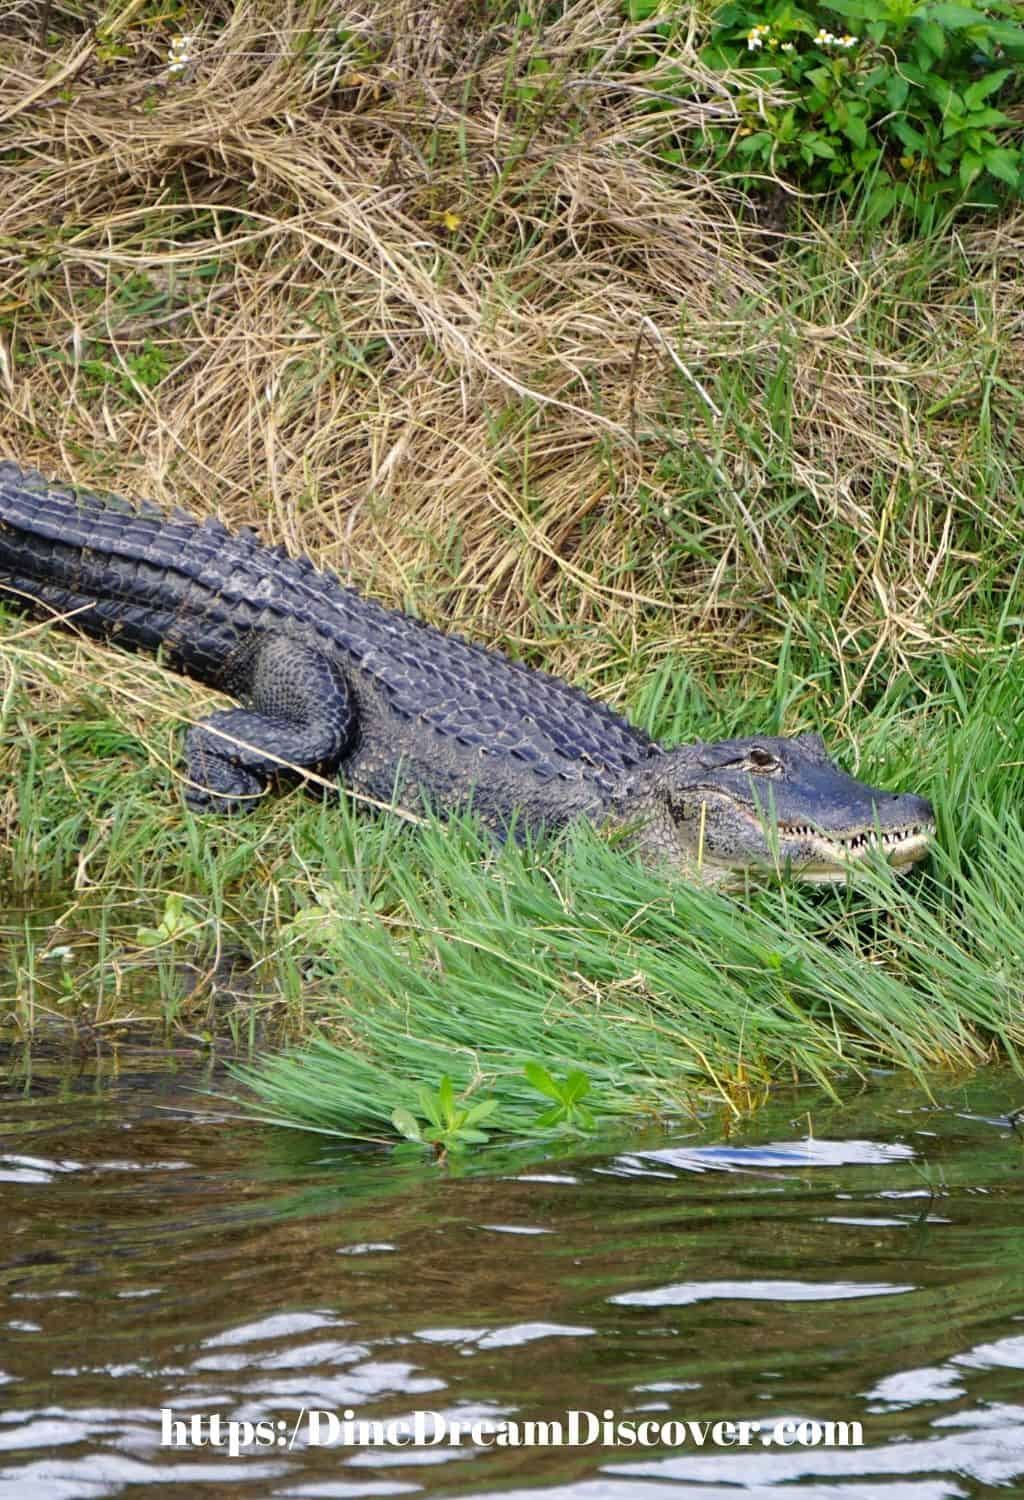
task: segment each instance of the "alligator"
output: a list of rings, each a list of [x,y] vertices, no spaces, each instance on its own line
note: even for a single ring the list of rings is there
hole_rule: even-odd
[[[557,678],[366,598],[305,558],[263,544],[246,528],[232,533],[219,522],[54,482],[11,462],[0,462],[0,598],[124,648],[155,652],[174,670],[233,697],[238,704],[195,725],[186,734],[186,803],[195,811],[240,812],[252,806],[273,783],[304,778],[315,787],[335,778],[358,797],[408,812],[430,806],[443,816],[470,806],[500,838],[559,828],[580,817],[622,831],[622,841],[648,864],[666,864],[703,883],[726,883],[756,871],[788,869],[809,881],[839,880],[878,851],[901,870],[923,857],[935,828],[932,808],[924,798],[874,789],[839,770],[818,734],[755,737],[667,747],[585,693]]]

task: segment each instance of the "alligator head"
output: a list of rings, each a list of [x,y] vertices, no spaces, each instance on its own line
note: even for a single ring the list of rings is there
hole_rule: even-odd
[[[857,781],[830,760],[820,735],[808,734],[793,738],[760,737],[691,745],[664,752],[630,773],[629,782],[618,789],[611,806],[611,821],[630,826],[630,842],[647,863],[668,863],[708,884],[726,883],[756,871],[789,869],[802,879],[815,882],[842,881],[850,869],[881,849],[894,869],[905,869],[925,855],[935,827],[932,804],[916,795],[886,792]]]

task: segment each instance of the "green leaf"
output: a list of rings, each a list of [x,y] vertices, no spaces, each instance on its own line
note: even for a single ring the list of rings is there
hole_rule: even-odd
[[[986,29],[987,40],[1001,45],[1012,57],[1024,51],[1024,28],[1014,24],[998,22],[989,22]]]
[[[560,1104],[542,1112],[533,1122],[535,1128],[548,1128],[564,1121],[567,1113],[565,1107]]]
[[[438,1099],[426,1086],[421,1086],[418,1090],[418,1096],[423,1114],[430,1123],[437,1129],[443,1129],[446,1123],[440,1111]]]
[[[917,130],[906,121],[901,120],[892,122],[890,129],[902,143],[912,151],[924,155],[928,154],[929,148],[926,138]]]
[[[423,1148],[427,1143],[423,1141],[416,1142],[408,1140],[404,1140],[395,1144],[392,1149],[392,1160],[398,1162],[415,1160],[419,1162],[423,1161]]]
[[[959,177],[962,189],[966,191],[984,168],[982,158],[973,152],[965,152],[960,162],[959,171]]]
[[[1003,111],[996,108],[977,109],[966,117],[966,127],[977,130],[986,129],[998,126],[1006,126],[1012,123],[1010,119]]]
[[[698,55],[701,62],[711,69],[718,71],[726,71],[741,64],[741,59],[738,49],[728,47],[717,41],[713,41],[701,49]]]
[[[876,0],[827,0],[825,8],[834,13],[844,17],[859,20],[868,19],[877,14],[877,5]]]
[[[944,78],[933,74],[928,77],[925,83],[925,90],[928,96],[943,110],[952,110],[961,115],[967,113],[962,99]]]
[[[562,1091],[546,1068],[536,1062],[527,1062],[524,1066],[524,1075],[534,1088],[548,1097],[561,1103],[563,1099]]]
[[[919,87],[923,86],[928,76],[912,63],[904,62],[901,66],[900,72],[913,85]]]
[[[882,154],[881,149],[877,146],[872,144],[867,147],[853,152],[851,156],[851,160],[854,167],[858,172],[866,172]]]
[[[862,148],[866,147],[868,140],[868,134],[866,125],[863,119],[855,116],[850,116],[842,131],[855,147]]]
[[[918,38],[934,57],[940,57],[945,53],[947,45],[946,35],[941,26],[930,20],[921,22],[917,30]]]
[[[184,897],[172,892],[167,898],[163,915],[158,928],[139,927],[136,933],[137,941],[143,946],[158,946],[177,937],[187,925],[183,919],[184,905]]]
[[[474,1125],[492,1115],[499,1106],[499,1101],[492,1098],[481,1101],[472,1106],[466,1111],[462,1128]]]
[[[422,1142],[421,1129],[416,1119],[408,1109],[400,1107],[394,1110],[391,1116],[391,1120],[397,1131],[406,1139],[417,1142]]]
[[[748,155],[760,149],[770,148],[773,139],[769,132],[760,131],[739,141],[736,150],[738,154]]]
[[[984,13],[972,8],[950,3],[941,3],[930,6],[928,16],[934,21],[951,30],[960,30],[973,26],[986,25],[989,19]]]
[[[985,152],[983,157],[985,169],[998,179],[1013,187],[1018,187],[1021,175],[1021,152],[1005,148],[992,148]]]
[[[787,143],[792,140],[796,130],[795,121],[795,107],[786,110],[776,129],[776,139],[781,143]]]
[[[880,184],[875,187],[868,196],[865,211],[865,217],[867,222],[872,225],[880,223],[892,210],[898,201],[898,194],[892,185]]]
[[[443,1116],[446,1122],[451,1121],[454,1113],[454,1091],[452,1081],[448,1075],[443,1075],[438,1088],[438,1103]]]
[[[836,150],[826,141],[816,136],[806,138],[806,144],[815,156],[824,159],[831,160],[836,157]]]
[[[893,73],[889,78],[886,84],[886,101],[890,109],[897,110],[901,108],[905,102],[909,93],[910,85],[907,79],[899,74]]]
[[[590,1092],[591,1085],[589,1077],[581,1070],[572,1070],[566,1078],[563,1091],[563,1096],[568,1103],[573,1103]]]
[[[449,1149],[462,1144],[485,1144],[489,1138],[488,1134],[482,1131],[460,1127],[454,1134],[449,1144]]]
[[[967,87],[964,91],[964,100],[968,109],[974,109],[993,93],[997,91],[1014,70],[1008,69],[1002,69],[988,74]]]

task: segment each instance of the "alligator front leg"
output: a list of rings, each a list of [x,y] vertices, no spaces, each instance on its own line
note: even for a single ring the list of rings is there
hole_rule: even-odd
[[[353,696],[341,668],[318,650],[285,637],[265,636],[225,674],[224,687],[241,699],[246,706],[218,712],[186,734],[187,781],[184,800],[193,810],[237,813],[249,810],[271,781],[293,779],[305,769],[325,776],[334,771],[354,738],[357,714]]]

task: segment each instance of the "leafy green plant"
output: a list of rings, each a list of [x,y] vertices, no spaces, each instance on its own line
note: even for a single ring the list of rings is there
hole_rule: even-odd
[[[146,338],[140,350],[127,356],[126,363],[131,374],[139,384],[149,389],[153,389],[160,384],[168,372],[170,366],[166,351]],[[127,394],[131,389],[130,383],[122,378],[122,385]]]
[[[478,1125],[498,1108],[498,1100],[488,1098],[473,1105],[455,1098],[452,1080],[445,1074],[434,1092],[424,1086],[418,1092],[421,1113],[426,1118],[426,1126],[408,1109],[401,1107],[394,1109],[391,1121],[402,1136],[413,1143],[433,1146],[438,1155],[453,1153],[469,1145],[486,1143],[488,1136]]]
[[[994,206],[1024,192],[1024,152],[1009,132],[1013,122],[1003,107],[1021,93],[1024,28],[1008,19],[1014,10],[1003,0],[972,4],[924,3],[920,0],[826,0],[802,6],[783,0],[730,0],[715,12],[713,33],[701,59],[723,73],[736,90],[739,124],[712,127],[708,133],[715,159],[757,179],[767,174],[791,180],[805,190],[852,195],[868,184],[866,211],[870,223],[902,209],[924,226],[958,202]]]
[[[153,391],[167,375],[172,366],[170,358],[166,350],[147,339],[137,351],[126,356],[123,366],[108,357],[89,356],[81,360],[78,367],[83,380],[82,393],[85,400],[99,400],[109,390],[117,391],[126,401],[136,402],[139,395],[138,386]],[[70,368],[74,366],[74,357],[71,351],[63,348],[44,352],[46,362]],[[17,359],[17,363],[29,364],[32,356],[26,355]]]
[[[152,928],[141,926],[136,930],[136,940],[140,946],[155,947],[174,940],[193,925],[184,915],[184,898],[174,892],[167,896],[164,912],[158,927]]]
[[[532,1123],[539,1129],[562,1125],[577,1129],[591,1130],[595,1128],[594,1116],[580,1101],[590,1092],[590,1081],[585,1073],[577,1069],[571,1070],[564,1080],[555,1079],[543,1065],[532,1061],[524,1066],[524,1076],[534,1088],[554,1102],[552,1106],[541,1113]]]

